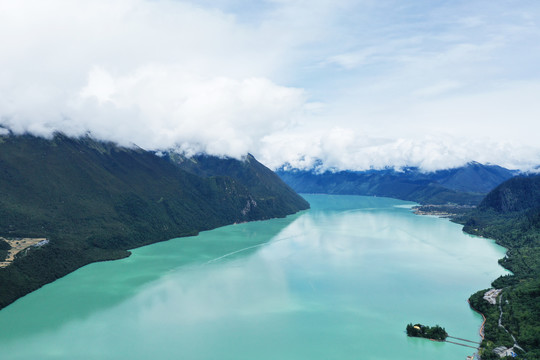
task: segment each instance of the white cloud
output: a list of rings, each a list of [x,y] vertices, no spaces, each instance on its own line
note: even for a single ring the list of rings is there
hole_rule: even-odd
[[[269,136],[264,139],[266,149],[272,149],[261,154],[261,159],[271,167],[278,168],[284,163],[293,168],[306,170],[316,168],[320,171],[384,169],[389,166],[399,168],[412,166],[428,171],[461,166],[473,160],[483,163],[496,164],[512,169],[532,170],[540,158],[540,150],[536,147],[521,145],[511,142],[495,142],[483,139],[473,140],[445,135],[429,136],[415,140],[400,138],[394,139],[374,138],[358,133],[351,129],[335,128],[328,133],[290,134]]]
[[[180,68],[154,66],[142,68],[127,76],[115,78],[101,68],[91,72],[88,84],[81,92],[72,117],[86,120],[86,130],[100,137],[110,136],[112,140],[120,142],[125,138],[145,148],[160,149],[177,146],[191,153],[203,151],[212,154],[239,157],[253,149],[256,141],[269,133],[286,129],[295,117],[304,114],[305,96],[302,90],[279,86],[264,78],[248,78],[240,80],[223,77],[206,79],[184,73]],[[115,135],[119,125],[125,130]]]
[[[540,52],[536,46],[540,40],[540,6],[533,3],[508,5],[481,0],[442,4],[419,0],[405,3],[393,0],[374,1],[286,0],[245,3],[237,0],[204,1],[150,0],[52,0],[46,1],[21,0],[0,2],[0,124],[18,133],[29,132],[49,137],[57,129],[73,136],[91,132],[95,137],[152,149],[177,147],[190,153],[200,151],[238,157],[249,151],[272,167],[287,161],[302,168],[322,159],[328,168],[347,169],[408,165],[431,169],[455,166],[474,159],[524,168],[540,162],[536,136],[540,131],[540,107],[535,95],[540,92]]]
[[[286,128],[308,105],[303,89],[278,85],[268,79],[278,62],[272,57],[281,51],[281,44],[270,39],[266,30],[241,24],[233,16],[214,9],[204,9],[186,2],[129,0],[114,2],[100,0],[92,2],[53,0],[47,3],[22,0],[4,5],[0,14],[0,43],[6,56],[0,57],[0,122],[17,133],[29,132],[48,137],[57,130],[76,136],[89,132],[97,137],[125,144],[135,143],[145,148],[165,148],[177,146],[187,150],[240,156],[253,149],[256,140],[268,133]]]

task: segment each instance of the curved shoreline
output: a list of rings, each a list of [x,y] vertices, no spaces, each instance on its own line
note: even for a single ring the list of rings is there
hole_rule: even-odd
[[[476,309],[471,305],[469,300],[467,300],[468,303],[471,309],[481,315],[483,319],[483,321],[480,327],[479,332],[480,337],[481,335],[482,341],[485,339],[484,332],[484,327],[486,322],[486,318],[484,314]]]
[[[453,216],[458,214],[442,214],[435,212],[423,211],[419,211],[419,207],[412,212],[417,215],[423,216],[430,215],[438,217],[443,219],[447,219],[451,221]],[[473,307],[468,298],[467,301],[470,308],[474,311],[482,316],[483,320],[481,325],[479,329],[479,334],[482,340],[481,342],[485,341],[485,324],[487,320],[484,314],[478,310]],[[497,245],[501,246],[508,252],[509,249],[505,247],[500,244],[494,239],[489,239],[494,241]],[[462,231],[467,234],[484,238],[483,237],[465,232],[462,227]],[[502,268],[508,270],[505,266],[499,264]],[[479,349],[482,349],[481,345]]]

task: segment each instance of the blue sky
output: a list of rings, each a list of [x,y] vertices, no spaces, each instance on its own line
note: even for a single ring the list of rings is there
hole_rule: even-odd
[[[540,100],[540,4],[536,1],[448,1],[332,0],[216,1],[128,0],[106,1],[58,0],[40,1],[24,0],[0,3],[0,112],[0,132],[30,132],[48,137],[56,130],[75,136],[87,133],[125,145],[135,144],[148,149],[174,148],[188,153],[202,152],[239,157],[249,151],[272,168],[288,163],[295,167],[310,167],[319,158],[327,168],[356,170],[389,166],[419,166],[427,170],[457,166],[472,160],[525,169],[540,165]]]

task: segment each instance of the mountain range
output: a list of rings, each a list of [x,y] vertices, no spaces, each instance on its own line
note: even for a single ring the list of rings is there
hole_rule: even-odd
[[[485,165],[475,162],[471,162],[462,167],[431,172],[424,172],[417,168],[410,167],[399,170],[391,169],[360,171],[326,171],[289,169],[285,166],[277,170],[277,174],[290,186],[299,193],[317,193],[380,196],[390,197],[405,200],[413,201],[423,204],[446,204],[451,203],[463,205],[477,205],[489,191],[506,180],[515,176],[517,172],[494,165]]]
[[[33,290],[91,262],[116,259],[129,256],[129,249],[181,236],[195,235],[200,231],[233,223],[281,217],[309,208],[309,204],[252,156],[240,160],[201,156],[190,159],[172,154],[158,154],[137,148],[126,148],[85,137],[76,139],[57,134],[50,140],[27,135],[22,136],[0,135],[0,236],[7,239],[28,238],[46,238],[50,241],[44,246],[32,247],[21,253],[8,266],[0,268],[0,309]],[[9,249],[5,241],[0,241],[0,256],[4,257]]]

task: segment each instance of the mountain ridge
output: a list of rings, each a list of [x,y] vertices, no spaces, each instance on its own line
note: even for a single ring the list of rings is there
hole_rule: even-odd
[[[244,179],[224,172],[220,175],[203,177],[187,171],[170,160],[139,148],[128,149],[86,137],[74,139],[58,133],[50,140],[29,135],[18,136],[8,135],[0,136],[0,235],[7,238],[20,237],[47,237],[51,242],[45,246],[33,249],[25,256],[16,259],[8,267],[0,269],[0,309],[21,296],[78,268],[92,262],[122,258],[129,255],[128,249],[181,236],[195,235],[200,231],[238,222],[281,217],[309,208],[309,204],[294,192],[276,176],[272,177],[254,158],[248,163],[235,165],[250,169]],[[250,183],[246,180],[257,175],[273,185],[254,187],[255,179]]]
[[[462,167],[431,172],[423,172],[419,168],[409,167],[398,170],[392,168],[380,170],[323,172],[319,172],[315,169],[307,170],[288,169],[284,167],[278,169],[277,174],[296,191],[302,193],[322,193],[375,196],[384,196],[417,202],[423,204],[444,204],[453,203],[463,205],[475,205],[479,203],[487,192],[502,182],[516,175],[516,171],[506,169],[496,165],[484,165],[472,162]]]

